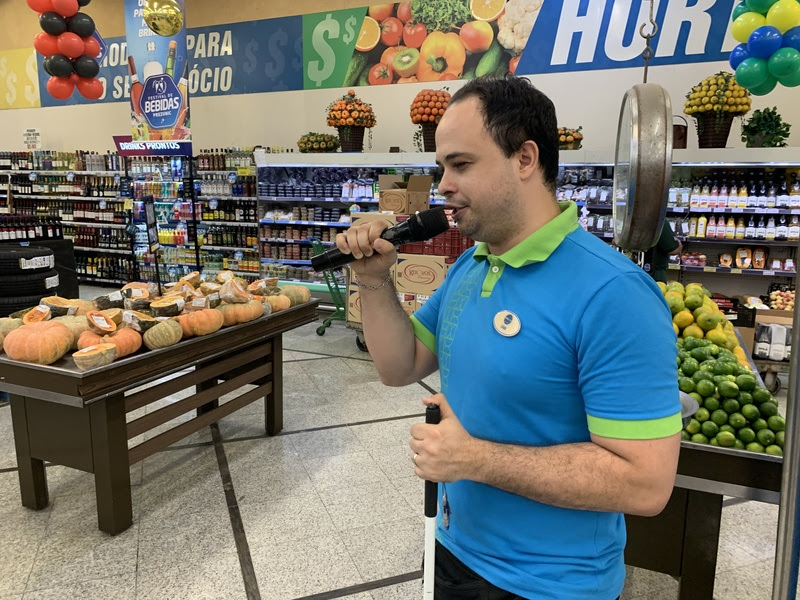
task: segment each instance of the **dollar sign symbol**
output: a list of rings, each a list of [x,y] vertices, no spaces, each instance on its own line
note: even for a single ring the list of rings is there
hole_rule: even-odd
[[[356,17],[352,16],[346,20],[345,25],[345,33],[342,38],[345,43],[348,44],[354,40],[356,35],[355,27],[357,23]]]
[[[270,37],[268,45],[269,52],[274,62],[270,61],[265,64],[264,72],[266,76],[273,80],[284,72],[285,64],[285,58],[281,47],[286,47],[288,43],[288,37],[285,31],[279,30]]]
[[[302,57],[303,41],[301,37],[297,37],[295,41],[294,48],[294,57],[292,61],[292,68],[297,71],[302,70]]]
[[[320,67],[320,60],[310,61],[308,65],[308,78],[314,82],[317,87],[321,87],[323,81],[330,77],[333,72],[335,64],[335,53],[325,38],[332,39],[338,39],[340,31],[339,23],[333,19],[329,12],[324,20],[317,24],[312,35],[312,44],[314,49],[322,60],[322,67]]]
[[[248,74],[252,74],[255,70],[257,63],[257,58],[255,54],[259,49],[258,42],[254,39],[252,39],[246,44],[244,54],[245,52],[246,59],[242,66],[243,70]]]
[[[24,91],[26,99],[31,106],[36,105],[39,99],[38,78],[36,68],[37,63],[35,54],[31,54],[26,62],[26,73],[30,82],[30,85],[26,85]]]
[[[4,57],[0,59],[0,79],[4,78],[6,76],[7,72],[7,58]]]
[[[6,86],[8,90],[6,94],[6,100],[9,106],[13,105],[16,99],[17,95],[15,85],[17,78],[16,72],[12,72],[8,73],[6,80]]]

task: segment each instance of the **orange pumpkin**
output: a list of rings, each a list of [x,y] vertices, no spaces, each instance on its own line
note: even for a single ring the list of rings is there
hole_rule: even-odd
[[[11,359],[21,361],[46,365],[54,363],[64,356],[70,349],[73,343],[73,335],[67,326],[62,323],[50,321],[44,321],[25,325],[9,332],[6,336],[3,343],[5,351]]]
[[[88,347],[93,346],[104,343],[103,338],[95,332],[90,330],[87,330],[80,334],[77,344],[77,349],[82,350]]]
[[[207,335],[216,332],[223,326],[224,320],[224,316],[219,310],[211,309],[204,309],[180,315],[177,319],[183,330],[184,338]]]
[[[310,300],[310,292],[308,288],[304,286],[292,285],[286,285],[281,288],[281,293],[289,297],[293,306],[305,303]]]
[[[262,303],[256,300],[248,300],[247,302],[236,304],[223,304],[215,309],[221,312],[224,318],[223,323],[225,326],[229,326],[254,320],[263,315],[264,311],[264,307]]]
[[[86,318],[90,329],[102,334],[106,334],[114,332],[118,325],[107,315],[99,311],[94,311],[87,314]]]
[[[282,294],[276,295],[263,297],[264,301],[270,305],[272,309],[272,312],[278,312],[289,308],[292,306],[292,302],[290,298],[286,295]]]
[[[40,305],[25,313],[22,319],[25,324],[29,324],[46,321],[51,318],[51,310],[49,306],[44,305]]]
[[[111,334],[104,336],[103,342],[114,344],[117,348],[116,353],[116,358],[121,358],[133,354],[141,348],[142,344],[142,335],[133,329],[128,327],[123,327]]]

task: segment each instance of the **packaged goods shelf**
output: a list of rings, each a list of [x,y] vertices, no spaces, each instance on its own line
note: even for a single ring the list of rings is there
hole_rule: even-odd
[[[677,239],[683,243],[684,242],[703,244],[738,245],[769,246],[785,247],[790,246],[797,246],[800,242],[787,240],[778,241],[766,240],[742,239],[730,239],[706,238],[678,236]]]
[[[91,222],[69,221],[62,220],[61,223],[66,226],[86,227],[101,228],[120,229],[124,229],[128,226],[124,224],[101,222]]]
[[[262,258],[261,261],[262,264],[275,264],[298,265],[310,265],[312,260],[304,260],[282,259]]]
[[[277,202],[283,202],[287,203],[292,202],[329,203],[358,204],[378,204],[380,200],[372,198],[328,197],[310,197],[288,196],[261,196],[260,199],[264,201]]]
[[[36,173],[39,175],[65,175],[71,172],[76,175],[98,176],[121,175],[125,172],[121,171],[89,171],[67,170],[50,170],[32,169],[30,170],[14,169],[12,170],[8,170],[0,171],[1,174],[28,173]]]
[[[158,265],[160,267],[189,267],[193,269],[197,269],[197,265],[189,263],[171,262],[159,262]],[[153,262],[140,261],[136,261],[141,265],[148,266],[154,266],[157,264]]]
[[[302,245],[311,245],[311,241],[307,240],[301,240],[278,238],[260,238],[260,242],[277,243],[284,243]],[[336,242],[328,241],[321,241],[320,244],[324,246],[334,246]]]
[[[786,271],[780,271],[757,269],[745,269],[725,267],[677,265],[670,264],[667,269],[671,270],[689,272],[743,275],[752,276],[779,277],[796,278],[796,272]]]
[[[258,222],[261,224],[293,225],[323,226],[334,227],[342,227],[346,228],[350,227],[350,223],[332,222],[305,221],[283,220],[275,220],[263,219]]]
[[[227,221],[201,220],[203,221],[198,221],[198,225],[212,225],[223,226],[246,227],[254,227],[257,225],[253,222]]]
[[[236,201],[240,200],[247,201],[254,201],[258,200],[258,196],[238,196],[215,194],[206,194],[200,194],[197,196],[197,200],[200,201],[212,199],[218,200],[231,201]]]
[[[74,250],[79,251],[113,254],[129,255],[133,254],[131,250],[117,249],[98,248],[90,247],[74,246]]]
[[[236,275],[240,275],[254,277],[259,277],[259,272],[255,271],[244,271],[225,269],[220,269],[204,267],[203,271],[205,275],[206,274],[213,273],[218,273],[224,270],[230,271]]]
[[[201,250],[224,251],[233,251],[254,252],[258,252],[258,246],[244,247],[216,246],[214,245],[201,245],[200,248]]]
[[[102,201],[111,202],[123,202],[124,198],[118,198],[116,195],[112,196],[85,196],[63,195],[56,193],[47,195],[35,194],[24,194],[14,193],[14,199],[19,200],[32,199],[36,200],[79,201],[83,201],[98,202]]]

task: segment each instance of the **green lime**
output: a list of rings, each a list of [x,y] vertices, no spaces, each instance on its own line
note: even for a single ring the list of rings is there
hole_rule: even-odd
[[[753,404],[753,398],[751,393],[744,391],[739,393],[737,398],[741,405]]]
[[[716,387],[713,381],[702,379],[696,383],[696,389],[697,393],[704,397],[708,397],[713,396],[716,390]]]
[[[746,445],[746,450],[748,450],[754,452],[759,452],[763,453],[765,449],[764,448],[760,443],[756,442],[753,442]]]
[[[700,422],[693,418],[692,418],[689,424],[684,428],[688,433],[692,435],[699,433],[701,429],[701,425]]]
[[[768,427],[767,421],[762,418],[758,419],[752,423],[752,429],[753,429],[757,432]]]
[[[734,399],[740,394],[739,388],[734,382],[728,381],[721,381],[717,386],[720,395],[726,398],[730,398]]]
[[[776,433],[776,443],[779,447],[783,449],[784,448],[785,432],[786,431],[780,431]]]
[[[691,378],[687,377],[679,377],[678,381],[679,383],[679,388],[681,392],[689,393],[695,391],[695,387],[696,387],[694,382]]]
[[[732,434],[736,434],[736,429],[735,429],[730,425],[726,423],[726,424],[720,426],[720,432],[727,432]]]
[[[709,411],[705,408],[699,408],[695,414],[694,418],[701,423],[709,420],[710,416]]]
[[[755,389],[757,384],[756,379],[753,375],[741,374],[736,377],[736,384],[742,391],[751,392]]]
[[[691,437],[685,430],[681,430],[681,440],[684,441],[689,441]]]
[[[727,424],[728,420],[728,413],[721,409],[713,411],[711,415],[711,419],[716,425],[721,426]]]
[[[775,442],[775,434],[769,429],[763,429],[757,432],[757,441],[765,447],[772,444]]]
[[[709,438],[714,438],[719,432],[719,426],[712,421],[704,421],[701,426],[701,433]]]
[[[710,361],[707,361],[707,362],[700,364],[700,370],[705,371],[713,375],[713,366]]]
[[[771,394],[764,388],[759,387],[751,392],[755,403],[760,404],[764,402],[770,401],[772,398]]]
[[[713,375],[709,372],[701,369],[692,374],[692,378],[697,384],[702,380],[707,380],[713,382]]]
[[[699,370],[700,366],[698,360],[691,356],[683,360],[680,369],[683,374],[690,377]]]
[[[720,446],[719,442],[716,436],[715,438],[711,438],[709,443],[713,446]]]
[[[737,433],[738,439],[739,439],[746,444],[756,441],[756,432],[752,428],[748,427],[744,427],[739,429]]]
[[[772,402],[763,402],[759,407],[762,417],[767,419],[778,414],[778,406]]]
[[[691,442],[703,444],[708,444],[709,440],[706,436],[701,433],[698,433],[691,436]]]
[[[781,456],[783,455],[783,451],[781,447],[777,445],[770,445],[765,448],[765,452],[768,454],[776,456]]]
[[[786,427],[785,419],[779,415],[775,415],[768,418],[768,425],[769,429],[776,433],[785,431],[785,425]]]
[[[701,363],[711,358],[708,348],[702,347],[691,349],[690,354],[691,358],[695,360],[699,363]]]
[[[718,375],[731,375],[734,369],[733,365],[726,361],[717,361],[713,368],[713,372]],[[738,392],[738,386],[737,388],[737,394]]]
[[[741,414],[751,423],[755,421],[761,417],[760,411],[756,405],[752,404],[746,404],[741,407]]]
[[[742,414],[737,412],[730,415],[728,421],[731,426],[735,429],[740,429],[746,426],[748,422],[746,418]]]
[[[739,403],[736,399],[730,398],[722,401],[722,409],[729,414],[731,414],[739,411],[740,407]]]
[[[734,448],[743,450],[745,449],[745,445],[741,440],[737,439],[736,439],[734,443]]]
[[[688,394],[697,401],[699,406],[703,406],[703,402],[704,400],[702,396],[698,393],[695,391]]]
[[[720,401],[712,396],[707,398],[703,402],[703,407],[707,409],[708,411],[712,413],[718,410],[720,406]]]
[[[715,438],[718,440],[720,446],[725,447],[733,447],[736,439],[733,433],[728,432],[724,431],[720,431]]]

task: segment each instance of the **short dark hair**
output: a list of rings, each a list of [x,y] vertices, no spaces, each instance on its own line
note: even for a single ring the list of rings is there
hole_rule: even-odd
[[[451,104],[473,97],[480,99],[485,126],[493,139],[507,157],[511,156],[521,148],[525,141],[531,140],[537,144],[539,151],[539,161],[545,185],[555,192],[559,158],[558,129],[555,108],[551,100],[527,79],[510,75],[504,78],[478,78],[471,80],[452,95]]]

